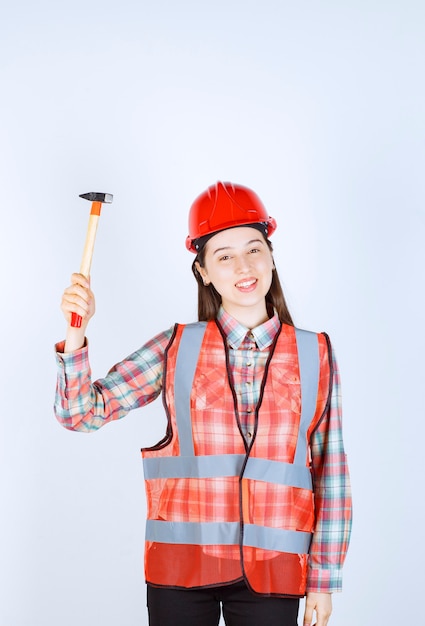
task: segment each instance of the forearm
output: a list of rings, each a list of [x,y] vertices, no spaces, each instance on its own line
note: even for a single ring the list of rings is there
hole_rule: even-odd
[[[82,348],[85,344],[85,327],[75,328],[68,324],[66,335],[66,339],[63,348],[63,353],[73,352]]]

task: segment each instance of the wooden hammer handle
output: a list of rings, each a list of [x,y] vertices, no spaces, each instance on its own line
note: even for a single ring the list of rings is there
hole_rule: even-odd
[[[102,203],[100,202],[93,202],[89,218],[84,249],[83,252],[80,268],[80,273],[84,275],[87,279],[89,277],[95,241]],[[73,312],[71,318],[71,327],[81,328],[82,320],[81,316]]]

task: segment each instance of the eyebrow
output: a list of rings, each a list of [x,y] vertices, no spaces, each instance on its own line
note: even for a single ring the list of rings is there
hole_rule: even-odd
[[[220,252],[232,249],[234,247],[230,246],[224,246],[226,247],[221,247],[214,250],[212,254],[214,255]],[[264,242],[257,238],[258,239],[253,239],[247,242],[244,246],[247,247],[255,243],[255,244],[259,243],[263,245],[264,245]]]

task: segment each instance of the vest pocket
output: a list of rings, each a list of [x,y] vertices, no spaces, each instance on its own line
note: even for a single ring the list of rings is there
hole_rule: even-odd
[[[314,503],[312,490],[251,480],[245,482],[249,483],[249,490],[242,494],[249,502],[243,504],[244,522],[262,526],[304,532],[312,532],[314,524]]]

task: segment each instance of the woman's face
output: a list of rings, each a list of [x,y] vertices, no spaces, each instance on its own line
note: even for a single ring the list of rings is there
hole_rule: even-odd
[[[205,252],[204,268],[197,264],[197,268],[206,284],[212,283],[216,290],[221,296],[224,309],[231,315],[243,323],[245,319],[258,320],[258,324],[267,319],[267,315],[265,297],[270,288],[274,266],[272,255],[267,243],[263,236],[257,229],[250,227],[238,227],[219,232],[207,241]]]

